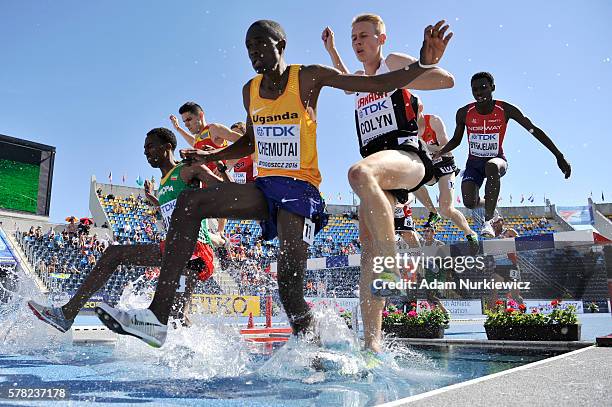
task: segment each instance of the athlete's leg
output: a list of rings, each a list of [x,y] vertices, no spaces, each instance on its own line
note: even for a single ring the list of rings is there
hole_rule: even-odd
[[[171,316],[181,321],[184,326],[192,325],[189,319],[189,313],[191,306],[191,298],[197,284],[197,277],[199,270],[195,264],[190,261],[184,271],[183,275],[185,278],[185,287],[180,287],[176,294],[175,300],[171,312]]]
[[[167,324],[168,318],[178,284],[180,275],[184,269],[194,249],[200,227],[200,221],[205,218],[255,219],[264,220],[268,218],[268,207],[264,195],[254,184],[223,183],[203,189],[185,190],[179,195],[172,215],[171,224],[167,235],[165,251],[156,292],[149,308],[162,324]]]
[[[93,295],[105,285],[120,264],[127,264],[135,266],[147,266],[152,267],[161,265],[161,257],[160,246],[156,244],[151,244],[147,245],[112,245],[107,248],[94,267],[80,286],[74,296],[62,307],[62,311],[65,317],[70,320],[74,319],[78,313],[89,299]]]
[[[479,191],[480,187],[475,182],[471,181],[463,181],[461,184],[463,203],[466,208],[474,210],[478,207],[484,205],[484,200],[479,195]]]
[[[385,190],[404,189],[411,190],[419,184],[425,175],[425,168],[419,157],[414,153],[395,150],[388,150],[375,153],[358,162],[349,169],[348,178],[353,189],[360,199],[361,216],[359,221],[365,223],[378,247],[377,255],[384,256],[394,256],[396,252],[394,226],[394,205],[390,205],[389,200],[385,194]]]
[[[304,332],[310,327],[312,316],[304,297],[304,278],[308,254],[308,245],[303,239],[304,217],[279,209],[277,224],[279,242],[278,269],[277,278],[280,298],[293,330],[294,335]]]
[[[410,248],[416,248],[420,247],[419,233],[414,230],[409,230],[411,231],[405,230],[407,231],[402,231],[401,230],[400,235],[409,247]]]
[[[419,189],[413,192],[417,200],[431,213],[436,213],[438,212],[430,197],[428,190],[426,186],[421,186]]]
[[[365,222],[361,221],[363,214],[363,210],[361,206],[359,208],[359,237],[361,244],[361,253],[360,264],[361,268],[359,284],[360,290],[359,298],[364,330],[364,335],[365,347],[377,353],[381,351],[381,339],[382,313],[385,303],[385,299],[380,297],[372,296],[371,289],[374,276],[373,269],[373,259],[376,254],[376,250],[374,242]]]
[[[464,232],[466,236],[474,234],[463,214],[454,207],[454,196],[455,174],[451,173],[452,174],[445,175],[440,178],[438,183],[440,194],[440,199],[439,203],[440,207],[440,213],[445,217],[450,219]]]
[[[493,158],[485,164],[486,183],[485,186],[485,220],[489,220],[493,218],[500,190],[500,179],[505,174],[507,167],[507,162],[501,158]]]

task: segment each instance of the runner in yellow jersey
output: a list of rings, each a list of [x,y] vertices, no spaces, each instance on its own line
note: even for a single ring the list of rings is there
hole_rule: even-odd
[[[448,27],[442,21],[426,28],[419,61],[401,70],[373,76],[362,76],[343,74],[334,68],[318,65],[287,65],[284,57],[286,42],[285,32],[277,22],[260,19],[251,25],[246,34],[246,46],[252,66],[258,74],[243,87],[243,100],[247,115],[247,133],[232,145],[219,151],[190,150],[181,152],[185,158],[208,162],[242,157],[255,152],[259,176],[255,182],[246,184],[226,183],[198,191],[184,191],[179,197],[173,213],[157,289],[147,315],[140,311],[114,311],[124,321],[133,321],[130,328],[133,335],[145,338],[150,327],[167,324],[170,309],[178,283],[181,269],[187,261],[198,233],[197,223],[202,218],[223,217],[242,219],[258,219],[263,221],[264,240],[278,235],[280,247],[278,259],[278,281],[280,298],[295,334],[303,333],[311,327],[312,316],[303,294],[308,245],[312,244],[314,236],[326,222],[323,200],[318,190],[321,178],[318,166],[315,113],[320,90],[328,86],[348,91],[385,92],[404,86],[425,72],[443,56],[449,37],[444,35]],[[417,166],[413,175],[409,170],[400,187],[410,189],[419,184],[423,175]]]

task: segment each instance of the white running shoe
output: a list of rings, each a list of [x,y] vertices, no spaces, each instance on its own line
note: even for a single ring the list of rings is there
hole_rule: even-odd
[[[153,347],[158,348],[164,344],[167,334],[167,326],[160,323],[152,311],[147,308],[124,311],[118,310],[104,303],[95,308],[95,312],[102,323],[115,333],[137,337]]]
[[[483,222],[480,234],[481,236],[490,238],[495,237],[495,233],[493,228],[491,224],[491,219],[487,221]]]

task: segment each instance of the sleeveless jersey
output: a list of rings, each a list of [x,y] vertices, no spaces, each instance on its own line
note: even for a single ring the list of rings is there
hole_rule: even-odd
[[[405,144],[412,146],[418,150],[420,148],[418,140],[418,128],[416,118],[418,110],[418,98],[406,89],[398,89],[392,92],[376,93],[355,93],[355,121],[361,156],[365,157],[379,151]],[[381,74],[390,72],[383,58],[375,74]]]
[[[437,152],[441,149],[448,143],[448,139],[439,139],[437,134],[431,126],[431,119],[432,115],[423,115],[425,127],[420,137],[423,142],[424,142],[427,149],[431,154]],[[442,156],[436,160],[432,160],[433,163],[436,164],[442,161]],[[450,153],[445,154],[444,157],[453,157],[452,153],[448,152]]]
[[[166,231],[169,229],[170,222],[172,214],[176,205],[176,201],[179,194],[184,190],[193,187],[185,183],[180,176],[180,171],[184,164],[178,164],[161,180],[158,192],[158,198],[160,206],[160,210]],[[211,243],[207,225],[207,220],[203,219],[201,222],[201,226],[198,237],[198,241],[210,245]]]
[[[233,167],[234,173],[234,182],[242,184],[248,183],[254,181],[256,177],[255,169],[253,161],[250,155],[240,159]]]
[[[204,149],[205,146],[210,146],[216,149],[227,147],[228,143],[227,140],[223,140],[222,145],[218,145],[213,142],[210,133],[209,124],[203,130],[196,138],[194,145],[194,149]],[[218,168],[214,162],[210,162],[205,165],[211,170],[213,172]],[[224,163],[227,161],[223,161]]]
[[[300,95],[299,77],[300,65],[290,65],[289,78],[283,94],[276,99],[265,99],[260,97],[260,86],[263,76],[259,75],[251,79],[249,113],[253,123],[256,148],[256,163],[259,177],[278,176],[290,177],[310,183],[318,188],[321,181],[321,177],[318,165],[316,142],[316,125],[304,107]]]
[[[468,159],[488,159],[498,157],[505,158],[503,151],[503,143],[507,126],[505,114],[502,101],[495,101],[495,105],[493,110],[490,114],[484,115],[479,114],[476,109],[476,103],[469,104],[465,119],[465,123],[467,130],[469,149],[469,154]]]

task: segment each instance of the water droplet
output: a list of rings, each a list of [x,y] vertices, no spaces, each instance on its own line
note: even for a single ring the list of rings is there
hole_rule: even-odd
[[[610,58],[608,57],[604,59],[603,62],[610,62]]]
[[[551,26],[553,25],[549,23],[547,26],[549,28],[553,27]]]
[[[468,58],[468,62],[471,62],[473,60],[470,58]]]
[[[503,28],[503,24],[501,24],[500,23],[499,28]]]

